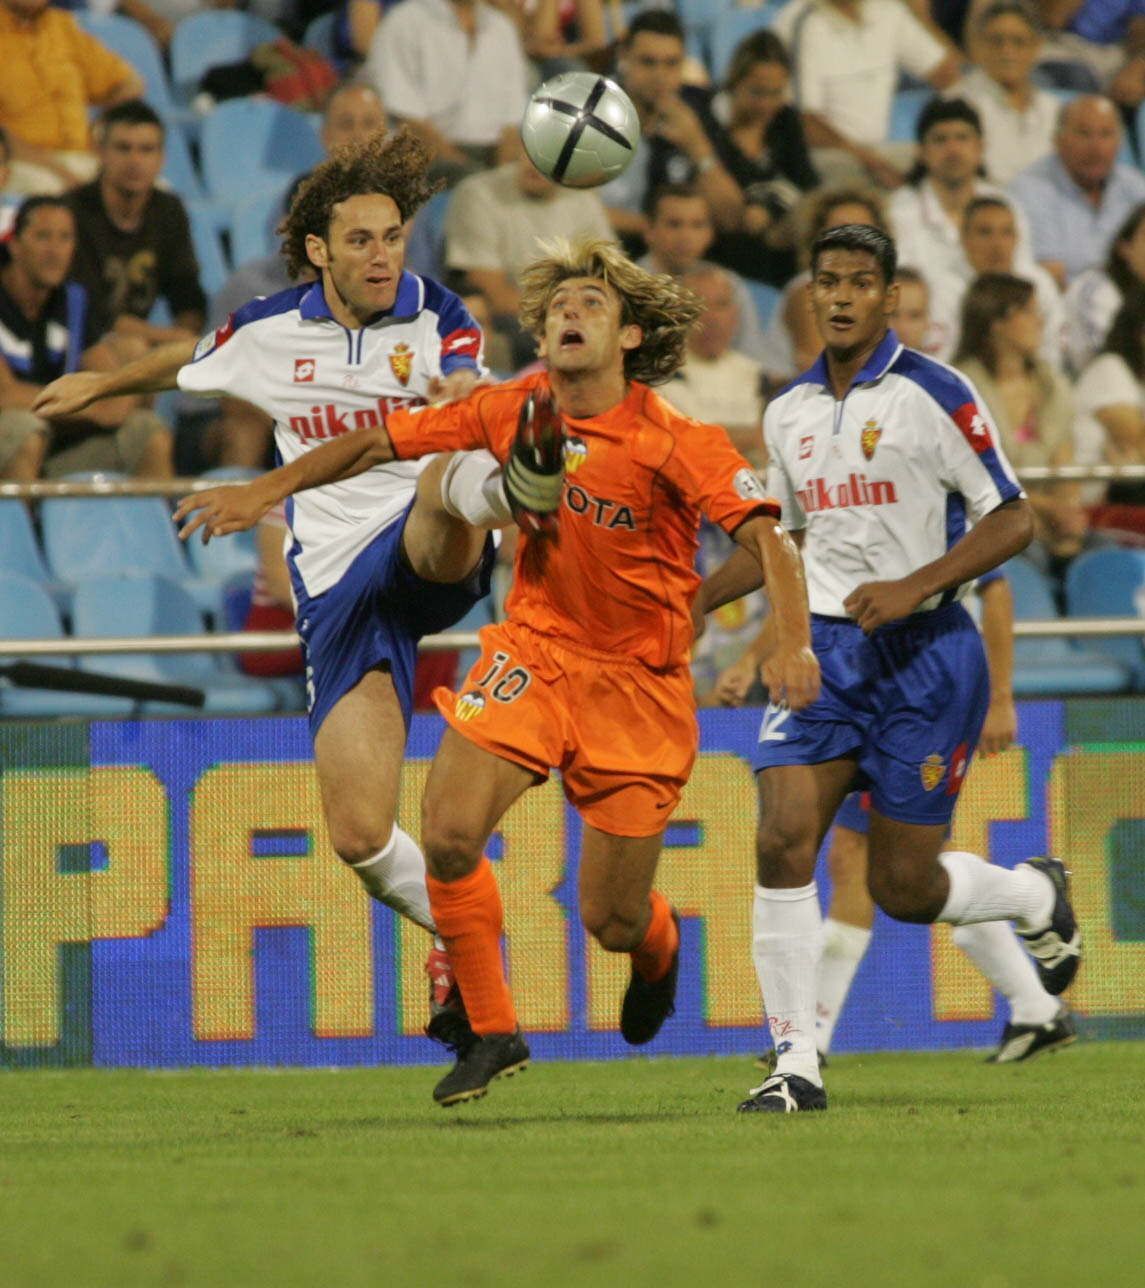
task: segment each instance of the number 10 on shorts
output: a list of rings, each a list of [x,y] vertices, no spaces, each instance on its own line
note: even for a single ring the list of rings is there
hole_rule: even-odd
[[[498,651],[493,654],[492,662],[488,670],[476,683],[478,689],[488,689],[490,695],[495,701],[506,704],[510,703],[520,696],[529,686],[532,681],[532,674],[525,668],[518,665],[510,665],[512,661],[510,655],[502,651]]]

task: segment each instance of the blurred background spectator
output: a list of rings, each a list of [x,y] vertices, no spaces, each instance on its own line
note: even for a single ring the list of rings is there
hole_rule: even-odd
[[[1105,263],[1085,270],[1072,281],[1065,296],[1067,326],[1065,340],[1069,369],[1078,376],[1105,340],[1115,315],[1124,301],[1133,295],[1145,292],[1145,202],[1132,210],[1116,233]]]
[[[930,293],[925,279],[915,268],[901,267],[896,271],[895,280],[899,287],[897,307],[891,318],[891,324],[902,343],[909,348],[929,352],[927,347],[931,328]]]

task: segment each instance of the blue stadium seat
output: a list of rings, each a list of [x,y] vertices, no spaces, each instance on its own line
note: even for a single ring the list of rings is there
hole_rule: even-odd
[[[888,133],[888,140],[898,142],[915,142],[917,123],[923,108],[935,95],[934,89],[922,88],[900,90],[893,97]]]
[[[170,126],[177,127],[184,114],[176,102],[163,63],[161,52],[153,37],[139,22],[115,13],[96,14],[84,8],[73,13],[78,25],[129,62],[144,79],[146,100]]]
[[[64,586],[49,575],[25,503],[16,499],[0,499],[0,575],[11,574],[34,581],[47,590],[61,607],[66,608],[71,595]]]
[[[258,563],[255,529],[214,539],[205,546],[196,533],[184,544],[192,567],[201,579],[219,584],[219,601],[221,618],[225,618],[227,611],[226,601],[227,583],[237,576],[251,580]],[[245,482],[259,475],[259,471],[240,467],[221,467],[204,472],[202,477],[217,482]]]
[[[141,574],[117,577],[99,576],[83,581],[77,587],[74,603],[73,625],[76,635],[94,637],[205,634],[203,618],[192,598],[175,582],[163,576]],[[85,668],[165,683],[193,685],[207,694],[205,712],[250,713],[272,711],[278,706],[273,688],[237,673],[227,659],[211,653],[162,654],[141,653],[94,657],[84,662]],[[147,712],[184,713],[189,709],[169,703],[145,703]]]
[[[727,72],[734,50],[746,36],[772,25],[781,8],[782,4],[767,4],[759,8],[729,8],[715,16],[708,29],[709,66],[713,84],[717,86],[721,85]]]
[[[200,138],[200,155],[203,175],[209,195],[233,207],[237,200],[248,194],[277,186],[280,190],[296,176],[307,171],[324,158],[316,121],[307,115],[268,99],[247,98],[224,101],[203,121]]]
[[[216,208],[211,202],[187,201],[186,206],[190,225],[192,241],[199,267],[199,281],[208,298],[217,293],[230,275],[218,229],[218,217]]]
[[[310,21],[305,29],[302,42],[304,47],[313,50],[336,63],[339,61],[336,52],[336,28],[338,17],[336,11],[321,14]]]
[[[0,574],[0,637],[9,640],[63,638],[65,634],[58,609],[43,585],[36,580],[6,573]],[[0,717],[47,718],[61,716],[126,716],[133,712],[135,704],[128,699],[17,687],[0,678]],[[28,660],[66,669],[74,669],[76,659],[65,656],[37,657],[29,654]],[[0,666],[18,660],[14,658],[0,658]],[[0,549],[5,544],[0,536]]]
[[[258,44],[277,39],[282,33],[265,18],[235,10],[205,10],[190,15],[179,22],[174,31],[169,52],[172,78],[176,97],[182,104],[189,104],[197,91],[200,78],[209,68],[244,60]]]
[[[1121,664],[1062,636],[1041,638],[1020,638],[1015,641],[1014,691],[1018,698],[1056,694],[1088,694],[1121,692],[1130,687],[1131,675]],[[1019,556],[1003,566],[1012,591],[1015,620],[1041,620],[1058,618],[1058,614],[1048,582],[1036,565]]]
[[[1066,595],[1069,615],[1079,617],[1145,617],[1145,550],[1109,548],[1084,553],[1071,563],[1066,576]],[[1145,641],[1140,635],[1094,639],[1093,646],[1131,669],[1137,688],[1145,688]]]
[[[761,328],[767,329],[782,297],[782,291],[766,283],[754,279],[746,278],[744,280],[752,297]]]
[[[231,257],[236,267],[256,258],[263,258],[276,252],[279,242],[275,230],[283,216],[283,207],[286,193],[293,181],[293,177],[287,181],[246,196],[234,206],[230,221]]]

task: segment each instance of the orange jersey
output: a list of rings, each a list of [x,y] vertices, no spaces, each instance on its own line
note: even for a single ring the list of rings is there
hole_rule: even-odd
[[[523,533],[518,546],[513,586],[505,605],[509,620],[593,651],[636,660],[657,669],[686,663],[692,638],[690,604],[699,581],[695,565],[700,514],[730,533],[748,518],[765,513],[779,517],[779,504],[766,498],[748,462],[734,449],[723,429],[681,416],[647,386],[633,382],[622,402],[603,414],[583,420],[564,416],[566,476],[556,541]],[[398,457],[408,458],[441,451],[487,449],[504,463],[517,431],[520,408],[531,390],[549,385],[547,373],[539,373],[482,390],[457,403],[390,414],[386,428]]]

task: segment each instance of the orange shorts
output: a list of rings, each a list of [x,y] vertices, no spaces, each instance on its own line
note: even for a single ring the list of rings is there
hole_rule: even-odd
[[[516,623],[507,622],[481,629],[482,654],[456,695],[441,687],[433,697],[448,723],[471,743],[547,778],[551,769],[560,770],[565,795],[587,824],[612,835],[639,837],[656,835],[664,829],[690,773],[699,746],[692,677],[687,665],[662,672],[560,642]]]

